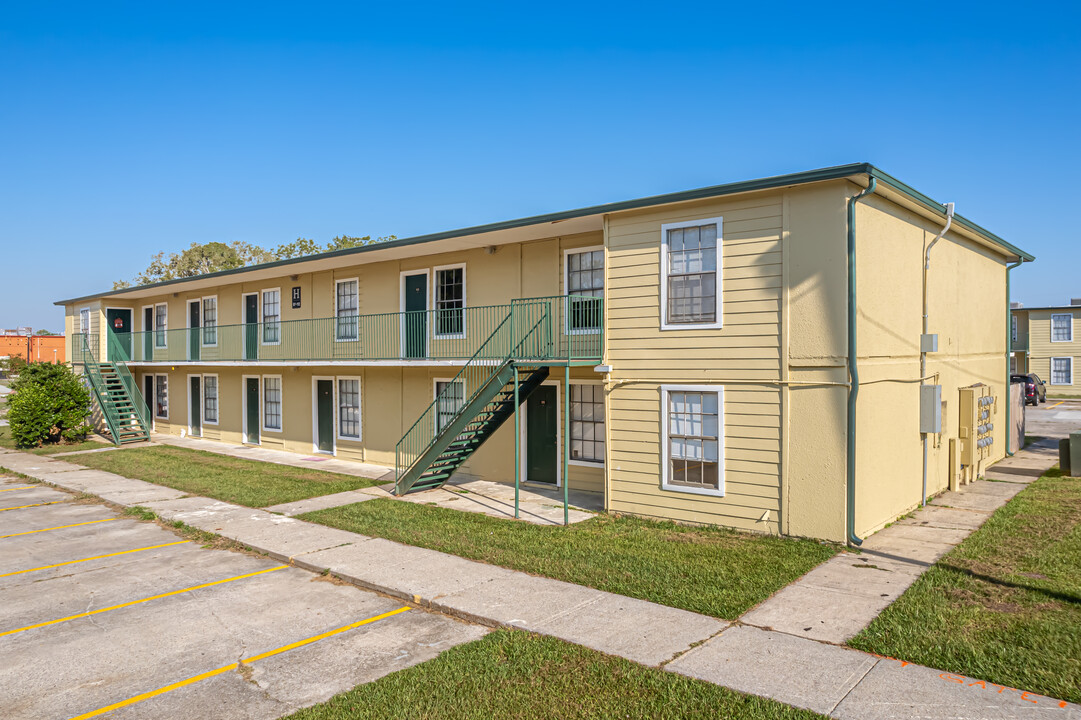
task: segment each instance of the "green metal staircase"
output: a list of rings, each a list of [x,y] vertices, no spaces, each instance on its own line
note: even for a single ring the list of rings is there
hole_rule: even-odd
[[[518,374],[518,402],[519,406],[548,377],[549,369],[538,362],[550,358],[553,352],[551,302],[515,301],[506,315],[473,356],[401,439],[396,448],[396,470],[395,493],[399,495],[441,487],[482,444],[515,412],[514,383],[516,370]],[[450,413],[445,412],[456,400],[454,386],[461,386],[461,404]]]
[[[107,428],[115,444],[119,445],[149,440],[149,426],[146,416],[146,406],[133,378],[125,365],[118,362],[99,362],[89,336],[84,336],[83,359],[84,371]],[[110,346],[117,344],[113,333],[108,333]]]

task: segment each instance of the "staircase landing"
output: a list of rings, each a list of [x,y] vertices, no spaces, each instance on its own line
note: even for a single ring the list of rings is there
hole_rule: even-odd
[[[437,506],[458,511],[480,513],[493,517],[504,519],[514,519],[514,484],[477,480],[454,479],[439,488],[407,494],[397,497],[382,488],[378,489],[380,493],[386,492],[386,496],[400,501]],[[532,485],[522,485],[520,492],[520,520],[540,525],[563,525],[563,497],[561,488]],[[592,518],[597,513],[603,511],[603,496],[599,493],[569,490],[569,522],[573,524]],[[369,492],[375,492],[377,488],[371,488]]]

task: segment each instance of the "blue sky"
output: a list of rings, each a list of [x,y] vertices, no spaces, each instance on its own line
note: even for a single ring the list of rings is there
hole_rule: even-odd
[[[1081,294],[1081,238],[1077,230],[1081,48],[1074,37],[1081,10],[990,3],[740,5],[660,3],[415,4],[66,3],[4,3],[0,19],[0,327],[26,324],[59,331],[63,315],[53,301],[108,289],[114,279],[130,279],[159,251],[178,251],[193,242],[243,240],[271,246],[302,236],[324,241],[337,234],[405,236],[664,192],[857,161],[871,162],[1038,256],[1037,264],[1014,272],[1014,297],[1029,305],[1059,303]]]

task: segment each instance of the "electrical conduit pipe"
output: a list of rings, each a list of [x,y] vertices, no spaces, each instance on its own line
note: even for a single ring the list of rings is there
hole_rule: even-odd
[[[949,230],[953,220],[955,204],[951,202],[946,204],[946,222],[942,230],[926,248],[924,260],[922,290],[922,336],[928,333],[928,304],[927,300],[928,288],[928,272],[930,264],[930,254],[933,247]],[[927,432],[922,437],[923,451],[923,466],[922,479],[921,506],[926,506],[927,490],[928,444]],[[919,378],[922,387],[926,373],[926,353],[922,347],[922,337],[921,335],[920,369]]]
[[[1017,262],[1006,267],[1006,343],[1007,347],[1006,362],[1006,382],[1004,395],[1006,400],[1006,457],[1015,455],[1011,448],[1011,439],[1013,431],[1013,426],[1011,420],[1012,396],[1012,374],[1010,368],[1010,363],[1013,355],[1012,340],[1012,313],[1010,299],[1010,271],[1024,263],[1024,259],[1020,258]]]
[[[848,395],[846,458],[846,535],[848,544],[860,546],[862,541],[855,533],[855,510],[856,408],[859,386],[857,363],[857,324],[855,245],[855,205],[862,198],[873,193],[877,186],[877,179],[872,176],[866,189],[849,199],[847,211],[848,310],[848,365],[850,380]]]

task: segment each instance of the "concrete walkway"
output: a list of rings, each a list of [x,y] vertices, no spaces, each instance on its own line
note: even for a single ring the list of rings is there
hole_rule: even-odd
[[[0,466],[70,489],[91,494],[121,505],[145,505],[165,519],[179,521],[236,540],[270,556],[316,572],[328,571],[354,584],[484,625],[514,627],[553,636],[646,665],[659,667],[744,692],[764,696],[840,718],[1065,718],[1081,720],[1081,706],[793,635],[740,624],[473,561],[446,554],[304,522],[284,516],[205,498],[184,496],[180,492],[51,459],[11,452],[0,454]],[[842,601],[839,596],[827,612],[835,615]]]
[[[1058,441],[1041,441],[990,467],[985,474],[987,478],[937,496],[921,509],[867,538],[857,553],[844,551],[811,571],[741,617],[742,623],[823,642],[842,644],[866,627],[922,575],[924,571],[983,524],[989,516],[1057,462],[1057,450],[1049,454],[1047,446]]]

